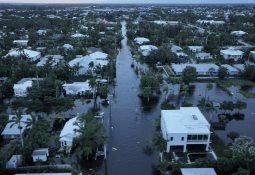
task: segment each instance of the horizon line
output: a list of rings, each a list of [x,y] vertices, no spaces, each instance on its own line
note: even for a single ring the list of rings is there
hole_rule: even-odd
[[[48,4],[52,5],[56,5],[63,4],[61,5],[78,4],[82,4],[99,5],[106,5],[110,4],[115,5],[148,5],[152,4],[150,5],[247,5],[254,4],[255,6],[255,2],[248,2],[244,3],[238,2],[239,3],[234,2],[222,3],[188,3],[185,2],[181,3],[152,3],[154,2],[148,3],[114,3],[106,3],[108,2],[102,3],[95,3],[97,2],[92,3],[88,3],[84,2],[80,3],[71,3],[73,2],[68,3],[56,2],[52,3],[48,2],[14,2],[0,2],[0,4],[20,5],[25,4],[34,4],[39,5],[39,4],[43,5]]]

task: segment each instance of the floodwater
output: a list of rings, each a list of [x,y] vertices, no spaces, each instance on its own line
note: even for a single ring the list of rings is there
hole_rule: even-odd
[[[122,41],[122,47],[117,58],[116,64],[117,72],[115,92],[112,98],[111,109],[112,107],[112,115],[109,121],[110,128],[108,142],[108,151],[107,166],[108,174],[113,175],[130,175],[153,174],[153,165],[157,163],[158,159],[156,154],[148,155],[143,153],[143,147],[147,139],[150,140],[154,132],[154,119],[160,116],[159,110],[160,106],[157,102],[150,112],[143,112],[146,106],[142,106],[140,98],[138,97],[139,91],[139,85],[140,81],[131,66],[133,59],[127,45],[126,28],[126,23],[122,21],[122,33],[124,38]]]

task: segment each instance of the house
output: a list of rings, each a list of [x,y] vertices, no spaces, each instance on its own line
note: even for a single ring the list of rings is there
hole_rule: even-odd
[[[237,69],[242,72],[243,71],[245,70],[245,66],[247,65],[244,64],[233,64],[233,67]]]
[[[34,150],[32,154],[33,162],[42,161],[42,162],[46,162],[49,155],[49,149],[47,148],[41,148]]]
[[[188,46],[188,49],[193,52],[201,52],[203,50],[203,46]]]
[[[197,20],[197,23],[201,24],[205,24],[218,25],[222,25],[226,23],[223,21],[207,20]]]
[[[134,40],[136,43],[140,45],[146,43],[146,42],[150,42],[151,41],[147,38],[141,37],[136,37]]]
[[[9,53],[5,56],[18,57],[22,56],[23,53],[25,56],[33,61],[34,61],[40,58],[41,57],[41,53],[39,52],[26,49],[24,49],[21,51],[20,51],[17,49],[13,49],[9,51]]]
[[[12,156],[6,164],[6,168],[11,168],[9,169],[13,168],[16,168],[22,164],[22,155],[12,155]]]
[[[79,70],[77,72],[78,75],[85,74],[89,69],[89,65],[92,61],[94,65],[94,67],[99,66],[107,66],[108,62],[108,54],[98,51],[93,53],[92,53],[89,55],[83,57],[79,57],[72,60],[68,63],[70,67],[72,67],[79,66]]]
[[[73,141],[74,138],[80,135],[81,134],[77,131],[79,128],[79,119],[78,117],[74,117],[66,122],[60,134],[60,139],[59,139],[62,151],[63,150],[67,150],[65,151],[70,152],[72,147]]]
[[[86,92],[91,93],[92,90],[89,85],[89,81],[88,80],[85,82],[76,82],[68,84],[66,83],[62,85],[64,90],[65,90],[66,94],[71,95],[84,95]]]
[[[159,48],[153,45],[143,45],[139,47],[138,51],[140,51],[144,57],[145,56],[151,55],[150,54],[151,52],[158,49]]]
[[[196,69],[198,76],[213,76],[217,75],[219,67],[216,65],[211,63],[208,63],[204,64],[172,64],[171,66],[176,75],[181,75],[184,69],[188,66],[190,66],[196,68]]]
[[[179,46],[175,45],[172,45],[170,50],[172,50],[170,51],[174,53],[181,52],[184,50]]]
[[[63,50],[67,50],[65,51],[69,50],[73,50],[74,47],[70,44],[65,44],[61,47],[65,49]]]
[[[242,59],[244,53],[242,51],[233,49],[234,48],[228,48],[230,49],[221,50],[220,53],[224,58],[226,60],[230,59],[234,59],[236,61],[240,60],[241,59]]]
[[[47,30],[43,30],[41,29],[36,32],[38,35],[45,35],[47,32]]]
[[[188,55],[183,52],[177,52],[179,53],[174,53],[176,54],[178,58],[184,59],[188,58]]]
[[[41,67],[45,65],[46,64],[48,60],[50,61],[48,62],[53,66],[54,66],[58,63],[64,60],[64,56],[58,55],[48,55],[44,57],[40,59],[40,60],[36,65],[37,67]],[[52,58],[50,59],[52,60],[50,60],[48,59]]]
[[[238,75],[239,74],[239,70],[236,68],[227,64],[223,64],[220,66],[226,68],[230,76],[231,75]]]
[[[238,37],[241,37],[247,34],[249,34],[243,31],[233,31],[232,30],[231,35],[234,35]]]
[[[16,116],[14,115],[9,115],[9,121],[6,125],[2,133],[0,134],[2,135],[4,139],[12,139],[19,138],[21,133],[22,135],[25,130],[26,129],[32,127],[30,126],[28,127],[26,122],[28,122],[33,119],[32,118],[31,115],[21,115],[21,118],[20,127],[19,129],[19,124],[17,124],[13,122],[10,121]]]
[[[181,174],[184,175],[217,175],[214,169],[215,168],[181,168]]]
[[[16,44],[18,46],[27,46],[28,42],[28,40],[15,40],[14,39],[13,44]]]
[[[87,37],[87,36],[80,33],[76,33],[70,36],[73,38],[76,39],[81,39]]]
[[[202,59],[200,60],[208,59],[212,59],[212,55],[209,53],[203,52],[199,52],[201,53],[197,53],[196,56],[197,59]]]
[[[187,152],[190,147],[198,146],[202,146],[204,150],[200,151],[209,151],[210,137],[211,134],[210,129],[210,124],[201,112],[198,107],[182,107],[178,110],[161,110],[161,129],[163,137],[167,142],[167,147],[166,151],[169,152],[173,149],[181,148],[183,152]]]
[[[14,89],[14,93],[16,97],[26,97],[28,93],[28,88],[32,87],[33,82],[36,81],[40,81],[44,79],[42,78],[25,78],[21,79],[18,83],[17,81],[17,84],[14,84],[13,89]]]

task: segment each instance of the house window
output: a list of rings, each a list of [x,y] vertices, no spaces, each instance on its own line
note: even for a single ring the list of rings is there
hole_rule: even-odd
[[[184,141],[184,137],[182,137],[181,140]]]
[[[170,137],[170,141],[173,141],[173,137]]]
[[[203,140],[208,140],[208,135],[204,135],[203,138]]]
[[[192,138],[191,134],[190,136],[189,134],[187,140],[191,140]]]

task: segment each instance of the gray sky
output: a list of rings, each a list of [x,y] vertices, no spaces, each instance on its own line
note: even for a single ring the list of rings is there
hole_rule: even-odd
[[[185,4],[192,3],[197,3],[201,4],[206,3],[246,3],[255,3],[255,0],[124,0],[126,1],[120,0],[0,0],[0,4],[1,2],[12,3],[182,3],[180,4],[187,3]]]

